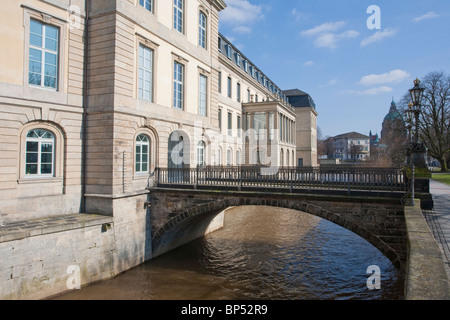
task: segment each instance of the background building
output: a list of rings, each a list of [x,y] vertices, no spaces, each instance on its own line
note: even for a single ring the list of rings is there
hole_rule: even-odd
[[[370,150],[370,140],[368,136],[355,132],[351,132],[349,133],[342,134],[331,138],[333,142],[335,151],[335,158],[344,161],[364,161],[369,160]]]
[[[296,151],[297,155],[296,164],[299,167],[314,167],[318,165],[317,134],[317,120],[318,114],[316,110],[316,106],[314,101],[310,95],[298,89],[285,90],[284,93],[287,97],[290,104],[294,107],[297,121],[296,122]]]

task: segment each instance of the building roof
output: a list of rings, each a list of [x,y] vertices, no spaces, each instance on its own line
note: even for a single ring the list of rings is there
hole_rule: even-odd
[[[314,100],[313,100],[309,94],[302,91],[298,89],[291,89],[289,90],[284,90],[283,92],[287,97],[289,102],[294,108],[307,107],[311,107],[315,109],[316,107]]]
[[[384,121],[394,121],[399,120],[403,121],[403,118],[401,114],[398,110],[397,108],[394,100],[392,100],[389,113],[385,116]]]
[[[348,133],[347,133],[335,136],[335,137],[332,138],[336,140],[339,139],[345,139],[349,138],[356,139],[369,139],[369,137],[365,135],[355,132],[350,132]]]

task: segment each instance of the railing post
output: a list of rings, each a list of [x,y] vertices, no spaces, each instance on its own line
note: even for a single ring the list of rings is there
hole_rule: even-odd
[[[243,170],[242,167],[242,165],[239,169],[239,186],[238,190],[241,191],[242,189],[242,182],[243,184],[242,173],[243,173],[242,170]]]

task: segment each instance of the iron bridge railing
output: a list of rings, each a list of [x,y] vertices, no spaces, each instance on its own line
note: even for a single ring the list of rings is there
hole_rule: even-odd
[[[242,190],[246,188],[258,188],[265,189],[269,188],[294,190],[295,189],[303,190],[322,189],[373,191],[406,192],[407,188],[407,181],[404,169],[389,168],[348,167],[330,168],[310,168],[290,167],[268,168],[253,166],[209,166],[207,167],[185,168],[156,168],[153,176],[155,180],[154,184],[159,187],[187,187],[209,189],[228,187]]]

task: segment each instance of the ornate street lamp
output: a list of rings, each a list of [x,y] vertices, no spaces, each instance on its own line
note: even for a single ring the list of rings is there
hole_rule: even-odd
[[[410,134],[410,145],[409,150],[411,166],[411,196],[409,204],[410,206],[414,206],[415,180],[415,162],[417,159],[416,154],[421,153],[425,151],[425,147],[423,144],[419,144],[419,120],[421,109],[421,103],[424,91],[424,88],[420,87],[420,80],[416,79],[414,82],[414,87],[408,91],[410,92],[412,103],[409,104],[409,108],[406,112],[406,118],[407,124]],[[411,135],[413,126],[415,126],[414,140],[412,139]],[[412,122],[415,120],[415,123]]]
[[[414,113],[415,119],[415,130],[414,143],[417,144],[419,143],[419,118],[421,110],[421,103],[424,91],[424,88],[420,87],[420,81],[421,80],[417,79],[414,82],[414,86],[410,91],[409,89],[412,102],[412,112]]]

